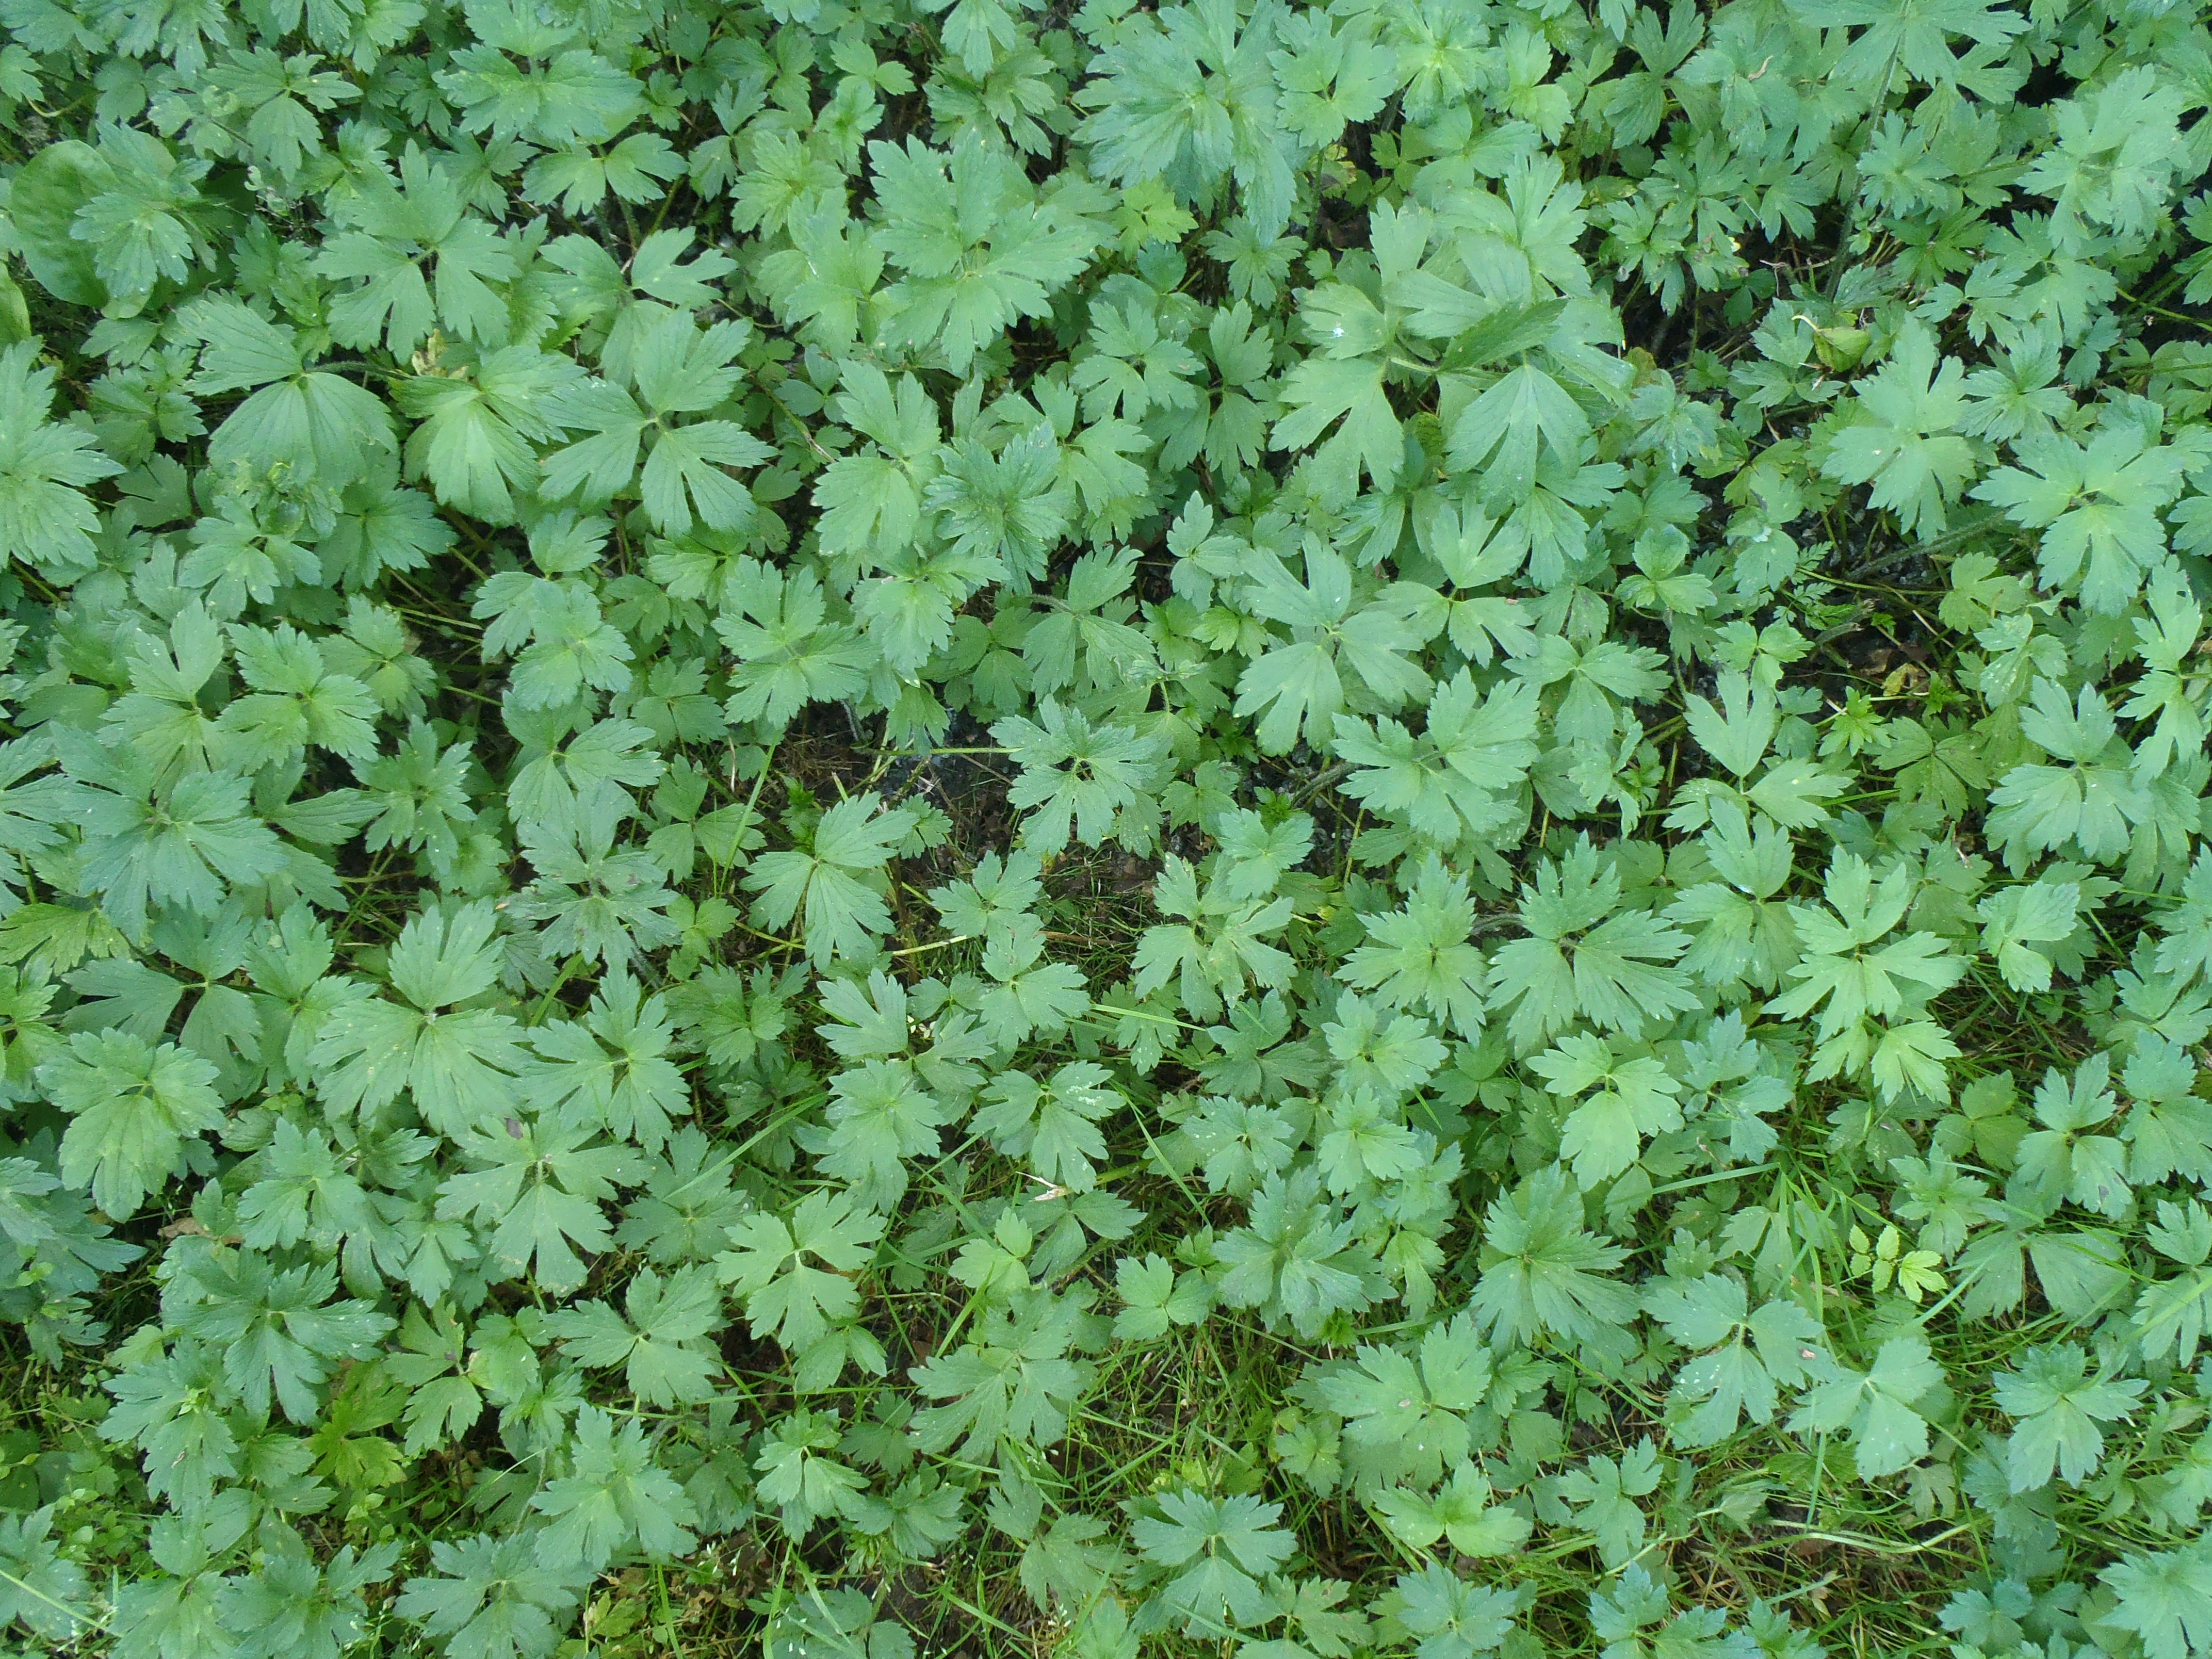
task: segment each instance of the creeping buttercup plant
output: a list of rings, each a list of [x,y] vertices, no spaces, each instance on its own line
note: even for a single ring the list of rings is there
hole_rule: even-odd
[[[1819,1659],[1823,1653],[2194,1659],[2212,1652],[2212,17],[2193,0],[0,0],[0,1644],[134,1659],[1203,1654],[1224,1659]]]

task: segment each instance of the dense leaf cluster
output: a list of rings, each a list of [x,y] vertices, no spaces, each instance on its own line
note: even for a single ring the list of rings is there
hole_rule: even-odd
[[[15,1423],[0,1438],[0,1639],[141,1659],[542,1658],[759,1641],[777,1658],[941,1652],[1812,1659],[1940,1633],[1958,1659],[2187,1659],[2212,1651],[2212,31],[2193,0],[0,0],[0,1304]],[[1832,1557],[1916,1565],[1830,1601]]]

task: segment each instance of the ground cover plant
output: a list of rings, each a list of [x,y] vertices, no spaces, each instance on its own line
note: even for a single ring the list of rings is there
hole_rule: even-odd
[[[141,1659],[616,1656],[1803,1659],[1857,1654],[2188,1659],[2212,1650],[2212,32],[2190,0],[0,0],[0,1644]]]

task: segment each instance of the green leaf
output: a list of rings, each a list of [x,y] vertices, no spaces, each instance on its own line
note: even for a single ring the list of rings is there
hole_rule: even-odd
[[[361,1639],[368,1617],[364,1589],[386,1578],[398,1558],[398,1546],[386,1542],[358,1557],[352,1544],[342,1547],[325,1564],[318,1565],[295,1534],[288,1527],[276,1529],[275,1547],[265,1547],[259,1571],[228,1585],[221,1601],[224,1626],[237,1639],[237,1651],[253,1659],[276,1659],[279,1655],[297,1655],[302,1659],[334,1659]]]
[[[203,394],[258,388],[232,412],[210,440],[209,460],[217,469],[284,464],[337,489],[369,474],[374,452],[396,449],[389,410],[380,398],[337,373],[310,370],[295,329],[267,320],[235,299],[226,297],[198,301],[185,314],[184,325],[204,344],[191,389]]]
[[[786,927],[803,913],[803,933],[809,956],[817,962],[870,954],[874,938],[890,928],[892,915],[883,895],[880,871],[917,821],[910,810],[879,811],[879,798],[868,793],[839,802],[824,811],[805,848],[756,856],[744,879],[745,887],[757,895],[753,906],[754,920],[770,928]]]
[[[308,1057],[322,1071],[318,1087],[333,1108],[342,1112],[375,1112],[407,1089],[429,1123],[456,1139],[503,1119],[510,1101],[511,1079],[526,1065],[514,1019],[490,1009],[453,1008],[481,994],[495,981],[504,954],[492,906],[480,902],[459,908],[449,918],[434,910],[416,916],[404,927],[391,956],[392,984],[412,1006],[384,999],[351,1000],[331,1011]]]
[[[1294,1548],[1288,1535],[1274,1526],[1282,1507],[1242,1495],[1213,1499],[1186,1489],[1164,1492],[1156,1499],[1158,1515],[1140,1514],[1132,1528],[1135,1541],[1146,1558],[1176,1571],[1163,1593],[1190,1632],[1218,1632],[1259,1621],[1267,1604],[1255,1579],[1277,1569]]]
[[[912,138],[903,149],[879,140],[868,145],[870,161],[884,218],[872,237],[887,260],[904,273],[882,296],[890,338],[911,346],[936,348],[952,373],[963,375],[983,343],[1017,318],[1044,315],[1052,293],[1073,277],[1103,236],[1096,223],[1050,201],[1037,203],[1030,183],[1010,157],[969,139],[956,143],[947,159]]]
[[[93,535],[99,523],[96,514],[82,488],[123,470],[97,450],[90,434],[49,421],[55,376],[52,368],[36,368],[39,343],[27,340],[0,351],[0,542],[50,580],[68,582],[89,572],[96,562]]]
[[[573,1452],[574,1472],[552,1480],[532,1499],[532,1507],[553,1518],[537,1536],[536,1554],[539,1565],[562,1571],[575,1567],[596,1574],[618,1551],[633,1546],[650,1558],[665,1558],[690,1550],[696,1540],[689,1528],[695,1513],[681,1486],[654,1464],[644,1427],[633,1420],[617,1428],[610,1415],[586,1405],[578,1413]]]
[[[0,1627],[20,1620],[34,1635],[61,1643],[76,1639],[93,1626],[93,1615],[87,1601],[87,1577],[78,1563],[60,1555],[58,1544],[51,1536],[56,1510],[52,1504],[25,1514],[0,1516]]]
[[[1589,418],[1558,380],[1534,364],[1525,362],[1491,386],[1466,407],[1451,430],[1449,455],[1452,466],[1469,471],[1486,467],[1486,478],[1509,498],[1525,490],[1534,479],[1540,441],[1559,460],[1571,465],[1580,463],[1591,428]]]
[[[71,1116],[60,1148],[63,1179],[89,1191],[102,1211],[120,1220],[133,1215],[148,1195],[158,1193],[173,1176],[183,1174],[185,1139],[221,1126],[224,1119],[213,1065],[170,1042],[156,1047],[125,1032],[81,1033],[71,1038],[68,1050],[40,1067],[39,1080],[50,1098]]]
[[[439,501],[497,526],[516,519],[516,492],[534,493],[542,478],[535,445],[563,435],[556,412],[567,407],[556,399],[573,395],[585,374],[566,357],[544,355],[530,345],[507,345],[489,353],[462,374],[419,374],[398,383],[396,398],[401,411],[419,422],[404,447],[407,477],[428,478]]]
[[[925,1452],[944,1452],[958,1442],[963,1458],[988,1451],[1003,1439],[1042,1448],[1055,1444],[1066,1435],[1070,1413],[1096,1378],[1091,1364],[1067,1357],[1084,1334],[1078,1307],[1060,1298],[1034,1297],[1020,1313],[1001,1309],[980,1317],[974,1340],[915,1369],[914,1380],[922,1395],[943,1402],[916,1412],[913,1433],[915,1444]]]
[[[1556,1166],[1531,1177],[1515,1191],[1492,1202],[1486,1217],[1482,1271],[1473,1298],[1473,1310],[1481,1329],[1527,1342],[1546,1331],[1571,1341],[1599,1346],[1635,1315],[1634,1292],[1604,1276],[1626,1259],[1625,1249],[1602,1243],[1583,1227],[1580,1194]]]
[[[331,1303],[338,1279],[333,1264],[303,1264],[278,1270],[262,1252],[210,1246],[190,1255],[181,1262],[173,1295],[178,1328],[220,1354],[224,1377],[252,1413],[265,1418],[273,1400],[294,1424],[313,1423],[320,1409],[316,1392],[343,1362],[367,1358],[398,1322],[358,1298]]]
[[[1823,469],[1846,483],[1871,483],[1870,504],[1896,512],[1903,529],[1934,535],[1948,524],[1948,508],[1978,468],[1973,446],[1954,430],[1964,410],[1964,367],[1957,359],[1942,356],[1932,331],[1915,323],[1900,334],[1889,359],[1875,376],[1859,383],[1854,396],[1858,421],[1834,434]]]
[[[856,1210],[848,1194],[823,1191],[808,1194],[788,1221],[767,1214],[751,1214],[729,1230],[731,1249],[714,1258],[718,1276],[744,1301],[746,1316],[756,1336],[771,1337],[793,1352],[810,1347],[857,1310],[860,1297],[852,1278],[870,1259],[884,1225],[882,1218],[866,1209]]]
[[[95,307],[104,304],[107,295],[96,269],[91,244],[73,235],[71,228],[79,210],[114,183],[113,170],[94,148],[76,139],[64,139],[44,146],[16,172],[11,182],[9,211],[31,274],[54,298],[71,305]]]
[[[1124,1306],[1115,1320],[1115,1335],[1124,1340],[1147,1340],[1156,1339],[1174,1327],[1200,1323],[1212,1306],[1212,1296],[1202,1276],[1194,1273],[1177,1273],[1170,1262],[1150,1253],[1143,1258],[1122,1257],[1115,1265],[1115,1285]]]
[[[2003,507],[2011,520],[2043,532],[2038,542],[2042,584],[2050,589],[2078,590],[2083,604],[2094,612],[2118,613],[2136,597],[2145,575],[2164,564],[2167,542],[2158,513],[2179,494],[2188,460],[2181,451],[2154,444],[2154,434],[2135,422],[2114,421],[2100,426],[2087,447],[2057,434],[2028,434],[2015,442],[2014,453],[2027,468],[1998,468],[1972,494]]]
[[[453,1175],[440,1184],[437,1212],[441,1219],[466,1216],[489,1228],[489,1253],[508,1277],[532,1271],[539,1285],[558,1294],[580,1287],[588,1270],[576,1251],[598,1252],[611,1241],[600,1201],[612,1194],[614,1179],[629,1166],[629,1156],[617,1147],[585,1145],[587,1131],[549,1129],[511,1117],[485,1133],[466,1136],[463,1147],[474,1168]]]
[[[1097,1183],[1096,1165],[1107,1157],[1106,1141],[1097,1124],[1122,1104],[1120,1095],[1109,1086],[1110,1073],[1094,1063],[1079,1061],[1059,1066],[1045,1082],[1018,1072],[1002,1074],[986,1092],[985,1103],[974,1118],[975,1127],[1006,1155],[1025,1159],[1033,1173],[1050,1188],[1086,1192]]]
[[[1791,1301],[1777,1299],[1752,1310],[1743,1285],[1718,1273],[1684,1284],[1668,1284],[1647,1294],[1644,1304],[1674,1340],[1688,1349],[1706,1351],[1684,1363],[1676,1374],[1669,1404],[1683,1414],[1670,1425],[1670,1436],[1677,1444],[1701,1448],[1724,1441],[1745,1418],[1761,1425],[1773,1420],[1779,1386],[1798,1387],[1806,1378],[1807,1355],[1820,1353],[1823,1336],[1818,1322]]]
[[[1095,79],[1079,94],[1078,102],[1095,111],[1080,130],[1100,175],[1125,185],[1155,177],[1168,179],[1185,202],[1209,201],[1233,177],[1247,217],[1265,234],[1278,234],[1288,217],[1300,149],[1278,123],[1278,100],[1269,58],[1275,43],[1273,14],[1260,14],[1243,26],[1225,0],[1199,0],[1195,5],[1163,8],[1152,19],[1117,36],[1093,64]]]
[[[625,1299],[626,1320],[602,1301],[588,1301],[552,1315],[546,1322],[548,1331],[562,1339],[562,1352],[583,1364],[602,1369],[623,1365],[631,1390],[643,1403],[661,1407],[711,1399],[716,1358],[700,1344],[723,1323],[714,1276],[702,1267],[680,1268],[665,1281],[648,1267],[630,1280]]]
[[[481,1534],[457,1541],[433,1540],[430,1555],[435,1575],[408,1578],[395,1605],[398,1615],[420,1624],[428,1634],[444,1641],[451,1659],[543,1659],[552,1651],[579,1598],[565,1575],[538,1565],[532,1534],[523,1530],[499,1537]]]
[[[2061,1344],[2027,1350],[2011,1370],[1997,1374],[1994,1385],[1999,1407],[2016,1420],[2007,1449],[2008,1474],[2014,1492],[2034,1492],[2049,1484],[2055,1468],[2069,1485],[2079,1486],[2097,1468],[2104,1455],[2104,1435],[2098,1424],[2126,1419],[2148,1385],[2141,1379],[2088,1378],[2087,1354],[2076,1345]]]
[[[1280,449],[1303,448],[1313,444],[1333,422],[1342,422],[1326,449],[1325,460],[1346,471],[1364,467],[1378,489],[1387,489],[1395,479],[1402,458],[1402,429],[1384,388],[1385,364],[1360,359],[1345,361],[1318,356],[1304,360],[1285,378],[1280,394],[1290,410],[1273,424],[1270,447]]]
[[[1072,835],[1087,847],[1098,847],[1125,817],[1140,823],[1134,811],[1165,753],[1165,744],[1121,726],[1093,726],[1082,713],[1045,697],[1037,704],[1042,726],[1016,717],[1000,721],[991,731],[1023,771],[1007,796],[1011,804],[1030,813],[1023,824],[1024,845],[1043,853],[1064,848]],[[1144,832],[1122,825],[1118,835],[1141,838]]]
[[[1645,1537],[1649,1521],[1636,1499],[1650,1496],[1660,1485],[1662,1470],[1655,1444],[1646,1437],[1620,1457],[1592,1455],[1582,1468],[1571,1471],[1561,1480],[1561,1494],[1576,1507],[1575,1523],[1595,1538],[1601,1559],[1616,1571],[1635,1561]]]
[[[1771,692],[1754,684],[1747,676],[1732,673],[1723,678],[1720,686],[1721,707],[1696,696],[1685,700],[1685,712],[1690,731],[1707,752],[1739,779],[1749,775],[1766,751],[1778,726],[1778,710]]]
[[[1546,1079],[1553,1093],[1570,1097],[1589,1093],[1567,1116],[1560,1134],[1560,1152],[1572,1162],[1577,1181],[1594,1185],[1629,1168],[1640,1154],[1643,1139],[1680,1127],[1683,1115],[1676,1098],[1681,1087],[1658,1060],[1649,1056],[1622,1059],[1601,1037],[1583,1033],[1565,1038],[1558,1047],[1532,1057],[1528,1064]]]
[[[1856,1468],[1869,1479],[1902,1471],[1927,1453],[1929,1426],[1920,1403],[1943,1382],[1943,1368],[1935,1361],[1928,1343],[1919,1337],[1897,1337],[1883,1342],[1870,1372],[1863,1374],[1838,1365],[1834,1375],[1807,1389],[1788,1423],[1794,1432],[1826,1434],[1849,1431]]]

